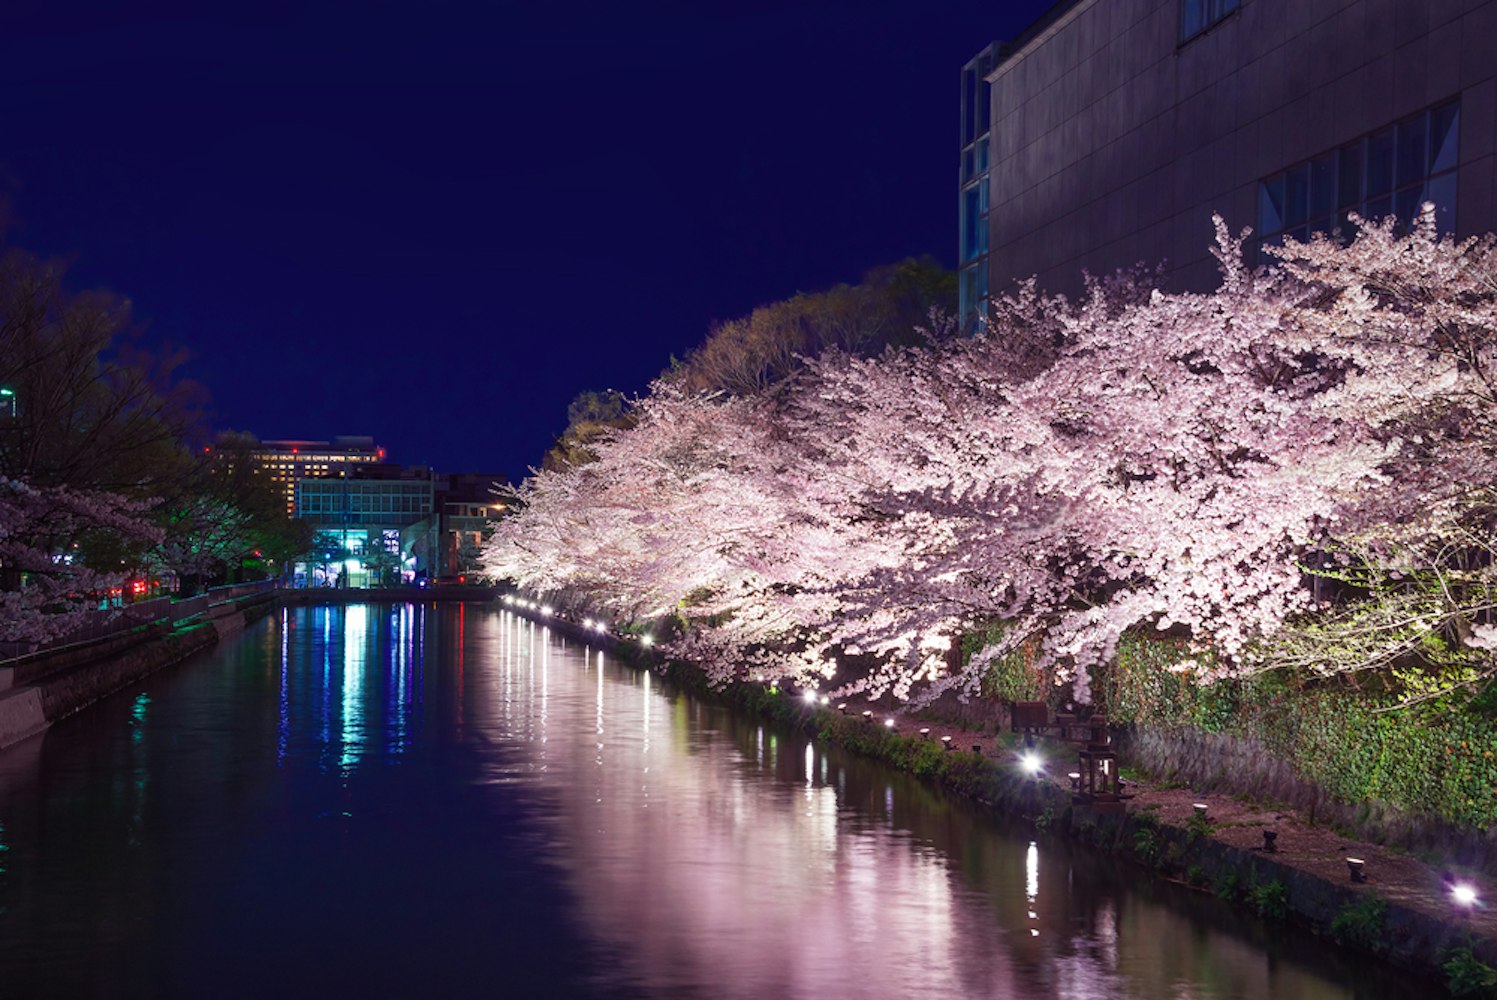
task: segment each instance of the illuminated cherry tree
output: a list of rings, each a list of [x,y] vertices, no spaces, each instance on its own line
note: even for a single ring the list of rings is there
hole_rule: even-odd
[[[18,480],[0,477],[0,580],[0,641],[38,642],[56,638],[75,628],[112,588],[120,586],[121,574],[88,565],[90,555],[100,560],[100,545],[116,552],[120,547],[158,543],[163,535],[143,517],[147,505],[104,492],[73,490],[61,487],[37,488]]]
[[[832,676],[837,659],[860,655],[861,672],[836,678],[842,689],[926,699],[949,689],[972,692],[992,658],[1029,639],[1039,643],[1040,664],[1085,702],[1091,669],[1109,661],[1124,630],[1146,627],[1185,633],[1206,656],[1180,666],[1204,680],[1274,664],[1261,640],[1318,615],[1305,569],[1339,565],[1382,576],[1469,528],[1474,491],[1497,484],[1492,435],[1494,262],[1490,243],[1440,240],[1429,213],[1405,236],[1388,225],[1365,225],[1349,247],[1325,239],[1276,251],[1280,266],[1250,272],[1236,241],[1217,220],[1221,286],[1211,294],[1162,294],[1147,274],[1093,283],[1080,301],[1044,297],[1030,284],[998,305],[984,332],[864,359],[830,352],[787,382],[750,398],[692,397],[663,386],[637,404],[638,421],[600,446],[598,463],[536,476],[523,490],[524,512],[495,537],[488,568],[540,592],[569,592],[629,620],[673,615],[684,627],[672,651],[704,663],[719,681],[743,672]],[[1484,649],[1490,622],[1490,534],[1484,558],[1468,542],[1447,612],[1469,649]],[[1004,639],[953,673],[947,650],[962,633],[1005,622]]]

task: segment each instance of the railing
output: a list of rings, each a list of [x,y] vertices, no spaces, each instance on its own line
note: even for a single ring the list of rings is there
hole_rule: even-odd
[[[137,602],[113,611],[91,612],[79,627],[50,642],[0,642],[0,663],[17,660],[35,654],[56,652],[63,649],[101,641],[146,625],[158,624],[174,626],[208,612],[209,608],[258,593],[274,591],[276,580],[270,579],[251,583],[233,584],[210,588],[195,597],[181,600],[163,597]]]

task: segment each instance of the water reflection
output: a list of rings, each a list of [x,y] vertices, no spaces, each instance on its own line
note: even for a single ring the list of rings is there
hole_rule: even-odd
[[[904,776],[678,694],[660,680],[510,615],[481,607],[408,605],[287,610],[219,650],[0,756],[0,995],[132,996],[451,995],[747,997],[1320,998],[1406,996],[1405,981],[1293,940],[1269,939],[1210,900],[1133,879],[1110,862],[999,823]]]
[[[591,932],[611,946],[625,978],[649,994],[737,997],[846,995],[910,996],[934,991],[980,997],[1343,997],[1353,995],[1337,978],[1291,958],[1275,965],[1252,937],[1211,928],[1234,918],[1154,902],[1127,885],[1105,863],[1004,831],[903,777],[657,689],[649,673],[609,672],[597,651],[557,642],[531,624],[505,615],[496,697],[474,697],[473,726],[502,737],[536,742],[532,665],[539,656],[555,665],[540,691],[559,717],[586,710],[595,740],[551,741],[538,782],[552,793],[554,839]]]

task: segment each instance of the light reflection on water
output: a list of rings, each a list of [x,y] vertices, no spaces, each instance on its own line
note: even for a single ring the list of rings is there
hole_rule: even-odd
[[[980,815],[901,775],[678,694],[654,678],[491,607],[401,605],[287,610],[216,652],[0,756],[0,981],[28,992],[71,996],[446,995],[730,997],[1331,998],[1405,995],[1404,981],[1242,924],[1208,900],[1132,879],[1109,862]]]
[[[609,672],[598,652],[559,642],[544,630],[505,613],[501,619],[500,698],[475,690],[471,715],[476,729],[523,741],[540,740],[528,720],[592,716],[595,741],[551,741],[532,780],[551,792],[548,819],[589,929],[620,957],[622,975],[651,994],[735,997],[952,994],[979,997],[1337,997],[1353,995],[1332,976],[1263,954],[1255,945],[1194,923],[1189,914],[1134,896],[1115,878],[1085,885],[1108,866],[1094,858],[1077,861],[1063,848],[1014,837],[890,772],[657,689],[649,673]],[[552,707],[537,714],[531,665],[540,656],[556,666],[540,697]]]

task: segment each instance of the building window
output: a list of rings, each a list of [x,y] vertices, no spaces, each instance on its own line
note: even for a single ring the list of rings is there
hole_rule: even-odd
[[[962,234],[962,259],[965,263],[988,253],[988,186],[984,178],[976,184],[963,191],[961,216]]]
[[[1417,215],[1423,202],[1435,203],[1438,230],[1446,234],[1454,230],[1459,133],[1459,102],[1453,101],[1435,107],[1259,182],[1257,238],[1263,243],[1277,243],[1288,237],[1303,242],[1313,233],[1339,231],[1348,240],[1354,233],[1348,214],[1354,212],[1367,219],[1381,219],[1393,214],[1406,227]]]
[[[1240,0],[1180,0],[1180,40],[1184,42],[1205,31],[1219,22],[1238,7]]]

